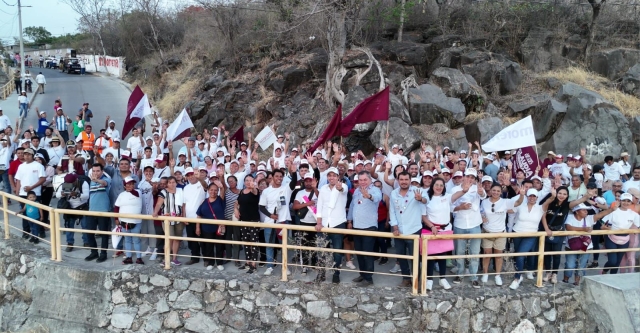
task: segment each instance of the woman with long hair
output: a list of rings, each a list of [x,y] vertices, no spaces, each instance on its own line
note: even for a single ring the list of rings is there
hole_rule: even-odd
[[[502,233],[506,232],[506,227],[505,223],[507,215],[513,213],[513,209],[511,200],[502,198],[502,188],[501,184],[493,183],[488,191],[489,197],[481,202],[481,209],[483,222],[482,229],[484,233]],[[481,242],[481,246],[485,254],[496,254],[503,253],[506,247],[507,240],[504,236],[500,238],[483,238]],[[495,257],[495,270],[496,274],[494,280],[496,285],[501,286],[502,282],[500,274],[502,270],[503,262],[503,257]],[[481,279],[482,283],[488,283],[488,269],[490,264],[491,258],[485,256],[482,260],[483,275]]]
[[[601,230],[620,230],[622,234],[606,235],[604,237],[606,249],[625,249],[629,248],[630,239],[630,235],[623,232],[631,229],[640,227],[640,218],[637,212],[632,208],[633,196],[629,193],[623,193],[620,198],[621,202],[620,207],[602,219],[608,222],[601,226]],[[621,262],[626,252],[607,253],[608,260],[604,267],[603,273],[617,274]]]
[[[154,210],[153,217],[157,218],[159,213],[161,212],[163,216],[181,217],[185,217],[185,198],[182,189],[178,188],[176,177],[168,177],[167,187],[158,193],[158,199]],[[170,235],[180,237],[182,236],[185,225],[184,223],[175,221],[170,221]],[[178,266],[182,263],[176,259],[180,244],[180,240],[171,240],[171,249],[173,257],[172,264]]]
[[[208,196],[199,207],[196,213],[198,218],[217,220],[226,220],[224,215],[225,211],[225,192],[219,190],[224,187],[218,179],[208,185],[207,191]],[[214,265],[220,270],[224,270],[224,244],[220,243],[203,242],[202,249],[204,260],[204,264],[207,270],[212,270]],[[206,239],[211,239],[224,240],[225,226],[223,225],[196,223],[196,235]],[[222,192],[219,196],[217,192]]]
[[[239,193],[234,209],[234,214],[239,221],[252,222],[260,222],[259,205],[259,200],[260,196],[258,191],[258,187],[253,176],[247,175],[244,179],[244,189]],[[260,251],[258,246],[252,246],[244,245],[246,262],[245,268],[248,274],[254,273],[257,268],[256,264],[260,259]],[[241,241],[259,244],[259,228],[251,227],[240,227]]]
[[[433,235],[437,235],[439,231],[445,231],[453,229],[450,220],[451,204],[451,195],[446,193],[446,187],[444,179],[435,177],[428,192],[428,201],[426,205],[426,215],[423,215],[422,222],[426,229],[430,230]],[[438,264],[440,277],[439,281],[439,285],[446,289],[451,289],[450,285],[444,276],[446,275],[446,259],[438,259],[427,261],[427,290],[432,290],[433,284],[433,273],[435,264]],[[451,251],[440,254],[444,255],[450,255]]]
[[[542,222],[539,228],[540,231],[545,231],[546,233],[544,248],[545,252],[557,252],[557,254],[547,254],[544,258],[544,270],[547,272],[543,279],[544,283],[549,281],[553,284],[557,283],[557,275],[561,258],[560,252],[563,250],[564,236],[554,236],[552,232],[563,231],[565,228],[565,221],[569,215],[571,210],[569,207],[569,191],[567,187],[561,186],[556,191],[556,197],[549,205],[545,213],[542,217]],[[546,198],[542,200],[547,201]]]

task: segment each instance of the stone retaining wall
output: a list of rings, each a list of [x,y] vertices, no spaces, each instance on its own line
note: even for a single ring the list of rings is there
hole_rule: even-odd
[[[102,266],[72,267],[47,260],[45,251],[29,249],[23,241],[0,241],[0,331],[23,332],[233,332],[448,332],[607,332],[606,328],[599,327],[585,314],[583,293],[578,289],[559,284],[556,290],[522,288],[516,292],[504,288],[473,289],[469,286],[454,286],[453,292],[435,291],[426,297],[411,295],[406,288],[353,288],[350,283],[335,285],[328,283],[317,285],[294,281],[286,282],[264,281],[263,276],[223,272],[198,272],[198,277],[187,269],[165,271],[157,265],[136,266],[106,265]]]

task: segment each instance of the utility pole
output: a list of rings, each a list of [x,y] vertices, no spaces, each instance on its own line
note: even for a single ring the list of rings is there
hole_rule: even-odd
[[[19,29],[20,37],[19,35],[20,47],[20,63],[21,79],[22,85],[20,88],[21,91],[24,90],[24,86],[25,60],[24,54],[23,35],[22,23],[21,12],[21,0],[17,0],[18,10],[19,25]]]

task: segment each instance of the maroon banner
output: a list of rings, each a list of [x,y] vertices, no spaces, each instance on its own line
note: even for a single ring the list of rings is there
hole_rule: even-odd
[[[515,154],[513,154],[512,159],[512,178],[516,178],[516,172],[521,169],[525,175],[525,179],[529,179],[535,175],[535,170],[537,169],[539,161],[536,151],[534,147],[523,147],[515,150]]]
[[[367,123],[367,122],[389,120],[389,101],[390,97],[389,92],[389,85],[385,89],[365,99],[353,109],[351,113],[342,120],[340,134],[343,137],[347,137],[356,124]]]
[[[325,130],[316,141],[307,151],[312,153],[319,147],[327,141],[335,136],[339,136],[340,134],[342,115],[342,105],[340,104]]]

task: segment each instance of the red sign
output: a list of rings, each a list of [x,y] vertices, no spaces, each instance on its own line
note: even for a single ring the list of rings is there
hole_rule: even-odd
[[[536,151],[533,147],[524,147],[516,150],[512,158],[512,178],[516,178],[515,175],[518,170],[522,170],[525,175],[525,179],[529,179],[535,175],[535,171],[538,166],[538,157]]]
[[[99,66],[103,66],[110,67],[119,68],[119,62],[118,58],[112,58],[100,57],[98,58],[99,64]]]

